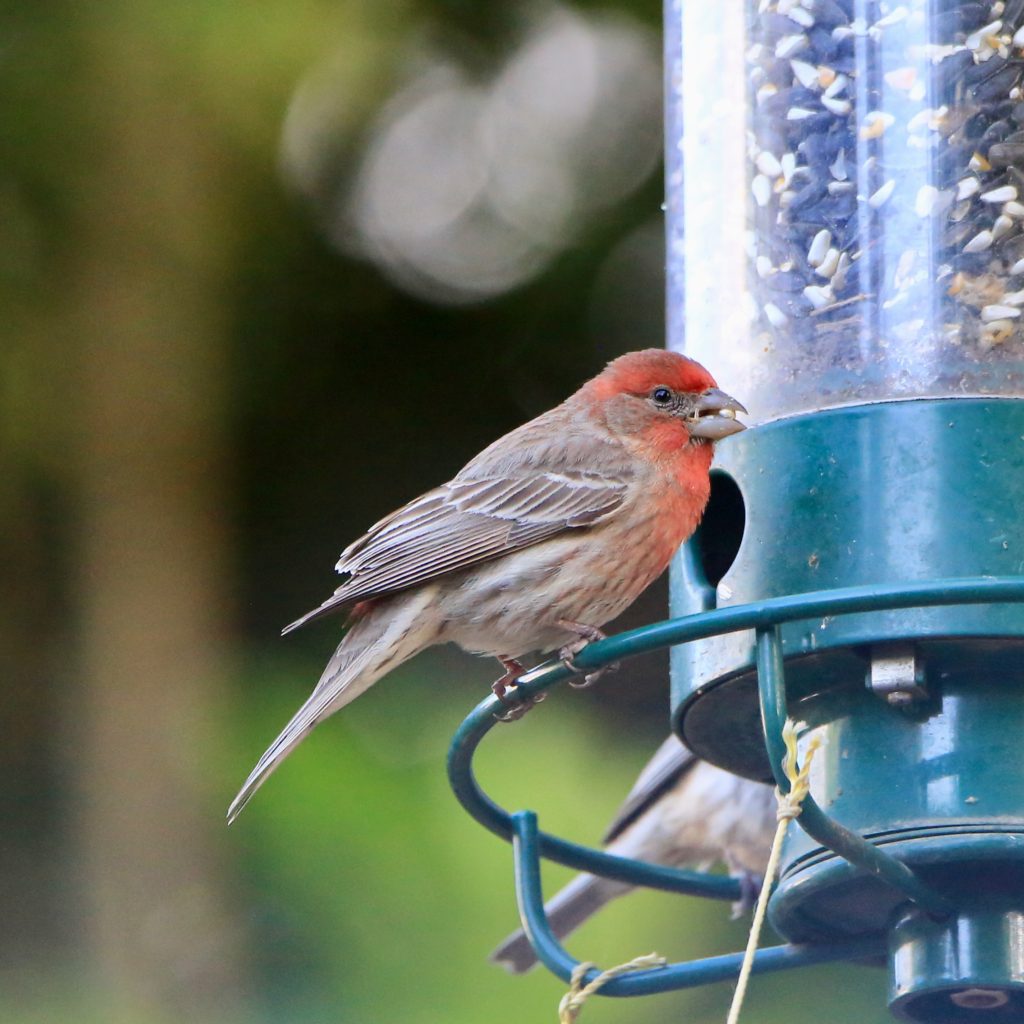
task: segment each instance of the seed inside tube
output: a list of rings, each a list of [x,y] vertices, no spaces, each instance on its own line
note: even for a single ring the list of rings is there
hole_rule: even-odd
[[[1021,317],[1021,310],[1015,306],[994,304],[985,306],[981,309],[981,319],[986,322],[991,322]]]
[[[1008,233],[1013,228],[1014,224],[1013,219],[1001,213],[996,219],[993,225],[992,231],[993,241],[996,241]]]
[[[830,248],[816,268],[816,273],[825,278],[832,278],[838,268],[840,255],[839,250],[835,248]]]
[[[752,117],[748,145],[755,243],[749,254],[751,280],[763,329],[777,329],[776,346],[785,338],[821,341],[822,356],[842,350],[864,325],[866,303],[892,311],[888,330],[894,342],[931,335],[940,343],[961,346],[1019,345],[1024,355],[1024,2],[933,3],[922,0],[871,0],[852,4],[846,0],[757,0],[746,57]],[[934,324],[922,314],[933,296]]]
[[[989,46],[988,39],[998,33],[1002,25],[1002,20],[996,20],[982,27],[965,38],[965,44],[967,48],[975,51],[980,49],[984,46]]]
[[[834,292],[838,292],[845,287],[847,273],[851,265],[851,258],[845,251],[840,254],[837,268],[832,277],[831,283]]]
[[[964,245],[963,250],[966,253],[975,253],[984,251],[991,247],[993,240],[993,233],[989,230],[983,230],[977,234]]]
[[[1014,320],[998,320],[984,325],[981,337],[981,348],[988,348],[1004,343],[1013,337],[1015,324]]]
[[[895,188],[895,179],[889,179],[870,196],[867,203],[872,207],[877,209],[884,205],[891,196]]]
[[[831,244],[832,237],[831,232],[827,229],[822,229],[815,236],[807,252],[807,261],[813,267],[818,267],[823,260]]]
[[[859,131],[859,138],[866,140],[880,138],[888,128],[895,124],[895,116],[889,113],[875,110],[868,113],[864,118],[864,122]]]
[[[787,58],[791,57],[808,45],[808,37],[802,33],[782,36],[776,44],[775,53],[776,57],[783,58]]]
[[[821,309],[830,304],[834,298],[832,291],[828,286],[813,286],[808,286],[803,289],[803,294],[815,309]]]
[[[797,168],[796,158],[795,153],[787,152],[780,158],[780,165],[784,183],[789,184]]]
[[[951,212],[949,218],[951,222],[958,223],[964,219],[970,211],[972,204],[970,199],[967,199],[955,206]]]
[[[981,187],[978,179],[972,176],[960,180],[957,184],[957,193],[956,197],[958,201],[969,198],[977,193]]]
[[[852,108],[852,102],[846,99],[823,96],[821,101],[823,106],[833,113],[841,116],[850,112]]]
[[[982,192],[979,197],[982,202],[989,203],[1004,203],[1016,199],[1018,194],[1016,186],[1011,185],[1006,185],[986,192]]]
[[[813,65],[801,60],[791,60],[790,65],[795,77],[803,87],[810,89],[820,89],[820,85],[818,68]]]
[[[848,77],[838,73],[825,89],[823,95],[830,98],[836,96],[845,89],[849,82]]]
[[[759,171],[770,178],[774,178],[780,176],[782,172],[782,168],[780,163],[776,157],[768,150],[762,150],[758,155],[755,162]]]

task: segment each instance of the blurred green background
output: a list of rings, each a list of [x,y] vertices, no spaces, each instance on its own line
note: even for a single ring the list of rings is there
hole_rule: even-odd
[[[0,1016],[9,1022],[552,1021],[563,985],[542,972],[517,980],[486,964],[485,954],[515,923],[509,849],[465,817],[446,787],[442,760],[449,736],[495,675],[495,667],[447,649],[420,657],[315,733],[228,830],[223,811],[257,757],[311,687],[340,633],[335,621],[281,641],[277,629],[328,595],[339,549],[384,512],[447,477],[492,438],[561,399],[618,352],[662,343],[659,6],[651,0],[555,5],[433,0],[179,0],[105,0],[101,5],[42,0],[1,6],[0,283],[5,311],[0,348],[0,662],[3,667]],[[666,658],[629,664],[592,691],[563,694],[487,743],[481,781],[510,806],[536,806],[546,827],[592,842],[666,729]],[[675,959],[739,948],[746,930],[719,905],[642,892],[611,907],[570,943],[577,954],[609,964],[655,949]],[[831,1020],[883,1021],[881,972],[841,968],[754,981],[747,1018],[763,1022]],[[632,1003],[596,1000],[587,1020],[722,1020],[728,985]],[[623,625],[662,617],[665,590],[655,587]]]

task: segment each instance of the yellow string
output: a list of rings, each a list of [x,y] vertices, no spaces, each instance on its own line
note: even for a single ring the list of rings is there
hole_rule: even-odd
[[[587,971],[595,967],[594,963],[579,963],[572,972],[569,991],[562,997],[558,1008],[559,1024],[574,1024],[581,1011],[586,1000],[614,978],[633,971],[666,966],[666,959],[655,953],[638,957],[626,963],[609,968],[598,975],[589,984],[583,985],[583,979]]]
[[[810,788],[809,771],[813,756],[821,743],[817,736],[809,744],[803,766],[797,767],[797,736],[795,724],[788,717],[781,733],[787,750],[781,766],[790,784],[790,793],[784,794],[776,787],[778,823],[748,939],[743,961],[727,1019],[727,1024],[737,1024],[744,999],[765,916],[769,896],[777,873],[783,839],[789,821],[800,815],[802,803]]]

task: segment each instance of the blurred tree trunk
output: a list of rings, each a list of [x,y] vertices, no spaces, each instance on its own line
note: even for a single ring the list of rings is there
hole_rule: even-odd
[[[194,13],[112,0],[83,16],[82,100],[88,157],[80,194],[73,319],[78,352],[77,393],[82,700],[78,735],[87,938],[118,1015],[124,1020],[195,1020],[230,1014],[239,1004],[238,929],[228,909],[221,850],[226,837],[221,809],[213,805],[204,771],[213,765],[226,632],[227,551],[222,420],[225,414],[225,339],[226,175],[209,146],[183,27]]]

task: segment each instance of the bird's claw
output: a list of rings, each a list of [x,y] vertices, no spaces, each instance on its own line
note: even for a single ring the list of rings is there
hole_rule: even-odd
[[[493,717],[499,722],[508,723],[516,721],[523,717],[533,706],[544,701],[547,697],[547,693],[539,693],[521,702],[514,703],[506,699],[504,695],[497,695],[500,702],[508,708],[502,714],[495,713]]]
[[[568,645],[559,652],[561,664],[577,675],[583,675],[582,679],[570,679],[568,685],[573,688],[580,689],[588,688],[599,680],[605,674],[617,671],[620,667],[620,662],[613,662],[585,674],[576,665],[572,654],[577,652],[571,652],[572,645]]]
[[[582,680],[569,680],[568,685],[573,688],[580,689],[585,689],[590,687],[606,674],[616,672],[620,667],[620,662],[612,662],[593,671],[584,675]]]
[[[526,700],[516,701],[507,699],[508,691],[516,689],[518,679],[523,675],[526,670],[520,662],[513,658],[499,657],[506,670],[503,676],[492,684],[491,689],[501,704],[505,706],[507,710],[503,713],[493,715],[497,721],[506,723],[515,721],[522,717],[536,704],[547,698],[545,693],[538,694]]]
[[[499,660],[505,669],[504,674],[491,685],[491,690],[500,701],[507,703],[504,699],[507,692],[516,686],[518,679],[525,673],[526,669],[518,660],[501,656]]]
[[[597,627],[567,619],[559,619],[556,624],[563,629],[577,636],[578,640],[562,649],[570,649],[572,653],[579,653],[588,643],[607,639],[607,634]]]
[[[744,869],[736,875],[740,888],[741,895],[740,899],[732,904],[731,920],[736,920],[746,916],[752,911],[760,895],[763,884],[763,878],[754,873]]]
[[[578,675],[583,673],[575,664],[574,657],[591,642],[607,639],[607,634],[597,627],[564,619],[557,622],[559,626],[577,635],[577,640],[563,646],[559,652],[559,659],[566,668]],[[569,680],[569,685],[574,688],[583,689],[592,685],[607,673],[616,671],[619,667],[619,662],[614,662],[583,675],[583,679],[578,681]]]

